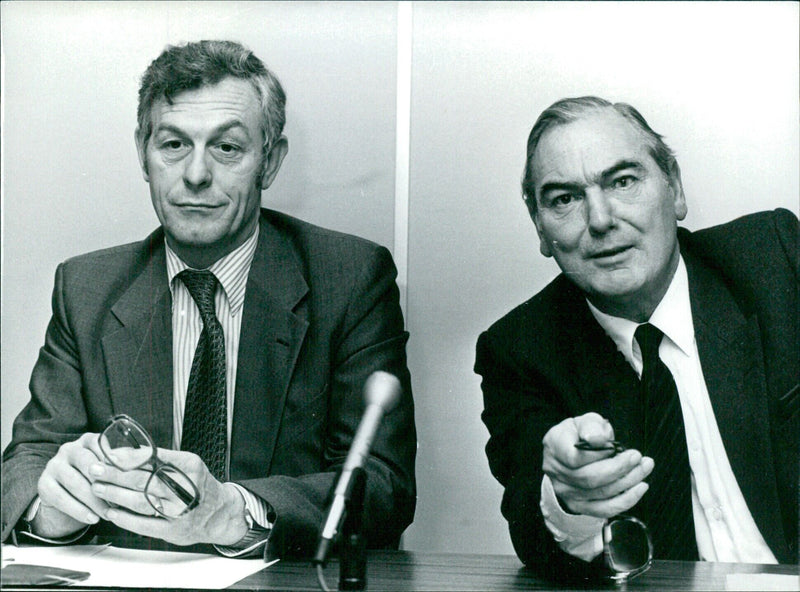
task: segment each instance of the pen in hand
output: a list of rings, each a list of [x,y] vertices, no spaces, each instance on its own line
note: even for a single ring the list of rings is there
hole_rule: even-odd
[[[607,441],[599,444],[593,444],[585,440],[581,439],[574,446],[580,450],[587,451],[613,451],[616,455],[627,449],[620,441],[614,440]]]

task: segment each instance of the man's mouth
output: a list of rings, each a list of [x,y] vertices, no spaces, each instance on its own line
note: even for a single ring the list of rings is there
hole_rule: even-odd
[[[213,209],[217,208],[222,207],[222,204],[196,203],[194,202],[181,202],[176,204],[175,203],[176,207],[188,209]]]
[[[632,248],[632,247],[628,245],[613,247],[600,250],[593,252],[589,254],[589,258],[594,259],[605,259],[612,258],[625,252]]]

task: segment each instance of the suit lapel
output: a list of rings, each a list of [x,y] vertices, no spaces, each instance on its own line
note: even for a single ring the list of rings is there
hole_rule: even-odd
[[[105,335],[102,340],[113,411],[130,415],[148,429],[158,446],[170,448],[172,444],[172,404],[173,398],[172,361],[171,298],[168,286],[163,239],[157,241],[157,236],[151,240],[143,267],[135,276],[129,287],[112,307],[111,311],[119,323],[118,327]]]
[[[297,306],[308,290],[299,259],[289,240],[262,217],[258,245],[248,278],[243,313],[238,359],[231,451],[230,478],[249,478],[268,475],[282,417],[289,384],[308,326],[302,308]]]
[[[730,464],[749,509],[769,547],[776,551],[786,546],[783,532],[769,436],[770,432],[766,394],[765,374],[761,362],[761,344],[756,315],[745,315],[724,283],[707,267],[689,253],[683,252],[689,278],[691,304],[698,350],[705,381],[716,420]]]

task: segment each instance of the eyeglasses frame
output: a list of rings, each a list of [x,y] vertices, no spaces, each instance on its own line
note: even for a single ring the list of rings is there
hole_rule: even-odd
[[[106,460],[115,467],[124,471],[141,469],[148,465],[151,473],[142,492],[150,505],[160,516],[168,519],[177,517],[185,514],[199,505],[200,494],[196,485],[183,471],[173,464],[158,457],[157,448],[148,431],[136,420],[125,414],[118,414],[111,419],[108,425],[98,437],[98,444]],[[112,458],[110,453],[103,444],[103,437],[114,425],[120,422],[127,422],[140,431],[153,451],[151,457],[137,466],[127,469],[116,464]],[[176,516],[166,514],[160,504],[154,504],[146,493],[152,481],[156,477],[186,505],[183,511]],[[162,470],[167,468],[181,474],[193,488],[194,494],[188,491]],[[134,448],[139,448],[138,442],[133,441],[129,436],[129,431],[123,431],[123,435],[127,438]]]
[[[603,527],[603,551],[606,567],[612,572],[607,578],[618,583],[624,583],[645,572],[652,566],[653,558],[653,544],[647,525],[635,516],[623,514],[609,519]],[[646,562],[640,566],[628,572],[623,572],[616,569],[612,566],[611,552],[609,546],[611,538],[610,532],[613,522],[624,521],[632,522],[641,527],[645,535],[648,547],[648,558]]]

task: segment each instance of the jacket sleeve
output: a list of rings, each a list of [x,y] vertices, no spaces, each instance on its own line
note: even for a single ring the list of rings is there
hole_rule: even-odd
[[[363,518],[365,533],[369,548],[397,547],[401,533],[413,519],[416,497],[414,470],[416,443],[413,403],[405,350],[408,335],[404,328],[398,289],[395,282],[396,270],[387,249],[372,247],[360,265],[360,270],[351,282],[348,301],[336,334],[331,359],[326,429],[323,443],[302,443],[321,446],[321,471],[296,476],[274,475],[259,479],[241,480],[240,484],[268,502],[276,512],[277,518],[265,550],[268,557],[309,556],[314,553],[327,510],[330,492],[343,464],[364,409],[363,385],[373,371],[382,370],[396,375],[402,384],[402,394],[398,405],[384,417],[366,464],[366,495]]]
[[[482,376],[484,407],[482,417],[490,435],[486,450],[491,471],[504,488],[501,511],[508,522],[511,539],[519,558],[541,576],[556,582],[591,580],[602,575],[602,555],[591,563],[575,558],[561,550],[545,524],[539,502],[541,497],[543,437],[550,428],[571,415],[561,400],[557,387],[534,369],[515,358],[511,339],[504,338],[499,330],[489,330],[478,338],[475,371]]]
[[[6,540],[36,495],[38,480],[47,463],[56,453],[61,444],[73,440],[87,430],[87,417],[82,397],[81,374],[75,342],[68,322],[63,294],[64,268],[62,264],[57,270],[52,300],[53,313],[46,332],[45,341],[33,370],[30,385],[31,398],[14,422],[12,440],[3,454],[2,473],[2,540]]]

